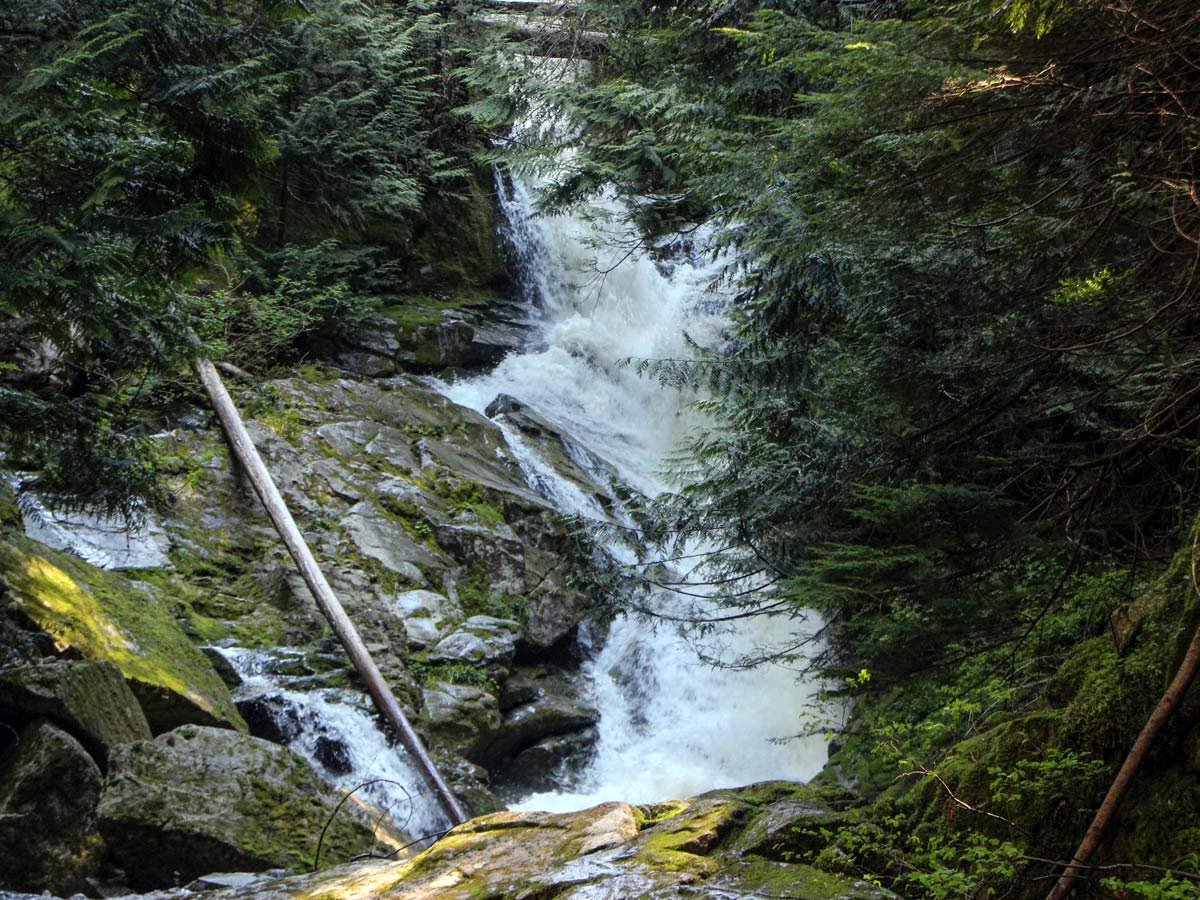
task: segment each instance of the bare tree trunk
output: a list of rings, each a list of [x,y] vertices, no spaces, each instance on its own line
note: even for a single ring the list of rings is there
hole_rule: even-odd
[[[1200,669],[1200,627],[1197,627],[1185,656],[1174,678],[1139,734],[1071,861],[1048,895],[1046,900],[1062,900],[1070,891],[1076,880],[1087,875],[1087,863],[1099,845],[1153,742],[1167,721],[1180,704]],[[1196,585],[1196,560],[1193,554],[1192,571],[1193,585]]]
[[[468,817],[464,809],[437,769],[366,648],[353,623],[347,615],[306,544],[272,478],[256,449],[216,369],[208,359],[195,360],[194,367],[208,394],[235,457],[249,476],[255,490],[322,612],[339,639],[379,710],[392,727],[434,791],[453,824],[464,822]]]

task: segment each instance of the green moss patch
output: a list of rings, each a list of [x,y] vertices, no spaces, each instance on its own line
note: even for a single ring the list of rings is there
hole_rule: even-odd
[[[452,291],[408,295],[399,302],[382,308],[380,312],[406,332],[437,325],[445,311],[464,309],[483,309],[496,296],[493,291],[475,288],[469,288]]]
[[[788,864],[763,860],[750,860],[739,865],[726,879],[738,890],[756,896],[786,897],[790,900],[868,900],[890,896],[878,887],[867,882],[833,874],[807,865]]]
[[[186,721],[229,726],[246,729],[227,689],[206,657],[188,638],[173,616],[172,604],[151,586],[137,586],[122,576],[102,570],[18,535],[0,543],[0,569],[23,613],[51,636],[62,650],[70,648],[88,659],[108,661],[117,666],[142,704],[155,731],[167,730]]]

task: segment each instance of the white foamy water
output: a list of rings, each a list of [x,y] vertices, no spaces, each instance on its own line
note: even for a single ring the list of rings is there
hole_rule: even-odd
[[[525,352],[511,355],[489,374],[440,387],[454,401],[482,412],[498,394],[510,394],[565,431],[591,453],[612,465],[626,483],[649,496],[664,490],[661,466],[688,434],[705,425],[682,394],[621,364],[627,358],[678,359],[692,356],[687,336],[702,346],[716,344],[724,326],[721,298],[708,290],[721,262],[699,245],[673,253],[671,264],[657,264],[641,252],[630,252],[632,234],[615,202],[602,204],[608,222],[602,226],[578,216],[534,217],[526,188],[518,181],[504,197],[510,235],[523,265],[526,297],[540,319],[540,340]],[[569,811],[607,800],[644,802],[688,796],[710,789],[772,779],[807,780],[823,766],[828,752],[822,737],[780,741],[806,729],[815,691],[787,668],[768,665],[750,670],[714,667],[700,660],[696,645],[670,624],[629,616],[618,619],[584,673],[601,716],[596,754],[573,792],[532,795],[517,807]],[[603,514],[594,500],[555,473],[513,428],[504,428],[530,484],[565,512],[592,517]],[[704,636],[701,648],[707,656],[733,661],[774,645],[795,630],[797,622],[758,618],[739,621],[736,628]],[[695,613],[705,601],[664,595],[656,600],[665,611]],[[614,546],[611,552],[624,563],[634,562],[628,551]]]
[[[299,689],[288,686],[294,680],[277,673],[290,660],[300,658],[284,650],[270,651],[233,647],[219,650],[243,680],[233,693],[237,701],[257,700],[264,715],[269,715],[282,742],[310,762],[326,781],[380,807],[413,839],[438,834],[451,824],[406,751],[388,737],[373,715],[368,699],[358,691],[329,688]]]

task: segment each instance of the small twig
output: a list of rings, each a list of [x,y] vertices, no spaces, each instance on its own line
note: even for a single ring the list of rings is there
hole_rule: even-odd
[[[354,862],[366,859],[393,859],[396,855],[405,850],[429,840],[442,837],[449,833],[453,828],[427,834],[417,838],[385,854],[366,853],[360,854],[350,858],[347,862]]]
[[[897,780],[904,777],[917,776],[924,776],[933,778],[940,784],[955,805],[959,808],[980,815],[995,819],[1028,836],[1029,832],[1007,818],[991,812],[974,807],[959,798],[941,776],[918,763],[915,770],[897,775]]]
[[[1048,864],[1061,868],[1084,869],[1089,871],[1068,877],[1083,878],[1089,877],[1088,872],[1099,872],[1114,870],[1125,870],[1132,869],[1148,871],[1166,875],[1170,875],[1200,882],[1200,874],[1182,870],[1135,863],[1117,863],[1101,865],[1082,865],[1031,856],[1023,855],[1019,859],[1026,861]],[[1029,880],[1044,880],[1059,877],[1052,874],[1032,878]]]
[[[391,779],[378,778],[361,783],[343,795],[325,822],[320,833],[314,857],[313,872],[318,871],[321,852],[326,834],[335,817],[342,807],[355,793],[361,789],[375,784],[386,783],[397,786],[407,795],[410,806],[412,801],[411,795],[403,784]]]

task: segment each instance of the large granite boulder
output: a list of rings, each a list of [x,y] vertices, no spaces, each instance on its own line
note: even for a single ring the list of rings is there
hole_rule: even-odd
[[[492,693],[482,687],[438,681],[424,689],[424,701],[430,734],[435,744],[451,751],[473,762],[478,762],[486,756],[485,752],[499,731],[501,720],[497,699]]]
[[[57,660],[39,664],[0,668],[0,722],[18,728],[38,718],[49,719],[83,743],[97,759],[104,761],[112,747],[123,743],[152,738],[150,727],[135,697],[116,666],[107,662],[73,661]]]
[[[518,753],[501,767],[497,777],[504,787],[504,796],[522,799],[533,793],[561,791],[578,784],[580,776],[593,754],[599,733],[593,726],[581,730],[552,735],[538,740]]]
[[[451,630],[455,622],[463,616],[457,605],[443,595],[427,590],[413,590],[400,593],[394,599],[392,611],[403,622],[409,646],[415,649],[424,650],[434,645]]]
[[[324,782],[304,759],[285,747],[228,730],[187,726],[157,738],[125,745],[113,753],[99,808],[99,826],[115,862],[124,868],[131,884],[141,890],[186,883],[210,871],[259,871],[276,867],[299,869],[338,862],[372,850],[389,853],[406,843],[405,837],[384,813],[352,796],[338,809],[344,795]]]
[[[432,664],[461,665],[479,669],[498,681],[505,679],[510,671],[521,627],[517,622],[489,616],[480,615],[468,618],[453,631],[437,643],[429,653],[428,660]]]
[[[0,760],[0,888],[33,892],[49,891],[64,897],[88,888],[86,879],[98,870],[104,845],[96,830],[96,809],[103,779],[99,768],[79,742],[44,719],[26,726]]]
[[[152,587],[95,567],[18,535],[4,535],[0,542],[0,572],[6,584],[9,602],[24,620],[52,637],[58,653],[115,665],[133,691],[153,732],[158,733],[189,723],[245,729],[228,690],[210,662],[181,628],[173,613],[173,600]]]
[[[490,748],[490,752],[499,757],[513,756],[548,737],[586,731],[590,733],[591,728],[599,722],[599,714],[595,708],[570,696],[548,693],[505,711],[500,729]]]
[[[527,599],[521,643],[523,648],[536,654],[554,647],[574,633],[594,605],[591,597],[583,592],[558,585],[551,585],[549,589],[532,592]]]
[[[518,797],[529,793],[564,789],[570,786],[591,756],[597,739],[598,711],[585,700],[578,685],[559,672],[536,667],[521,667],[506,684],[500,700],[503,712],[501,726],[487,752],[505,796]]]

